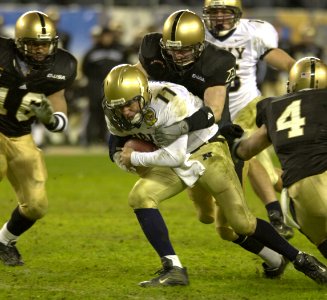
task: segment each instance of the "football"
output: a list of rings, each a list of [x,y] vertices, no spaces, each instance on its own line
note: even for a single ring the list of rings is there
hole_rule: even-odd
[[[152,152],[158,149],[158,147],[154,144],[151,142],[150,142],[135,138],[131,138],[133,139],[129,139],[124,145],[125,147],[129,147],[136,151],[141,152]]]

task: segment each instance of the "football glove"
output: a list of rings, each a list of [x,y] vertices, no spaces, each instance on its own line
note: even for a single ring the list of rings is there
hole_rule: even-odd
[[[170,144],[175,141],[178,137],[189,132],[189,127],[188,123],[184,120],[166,127],[159,127],[155,132],[155,139],[161,147],[162,146],[166,146]]]
[[[48,98],[44,95],[42,95],[42,98],[41,103],[37,104],[31,103],[31,109],[34,113],[37,119],[41,122],[46,125],[51,125],[56,123],[56,119],[54,115],[53,114],[53,110],[50,102]]]

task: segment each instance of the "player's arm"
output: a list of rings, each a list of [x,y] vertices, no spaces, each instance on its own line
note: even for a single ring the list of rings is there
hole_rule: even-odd
[[[59,132],[64,131],[67,127],[68,123],[67,112],[67,105],[64,93],[64,89],[61,90],[50,95],[49,96],[41,95],[41,102],[36,104],[31,104],[31,108],[35,115],[38,120],[43,123],[48,130],[55,132]]]
[[[166,167],[180,167],[184,163],[187,152],[187,147],[188,135],[182,135],[176,140],[168,146],[164,147],[152,152],[142,152],[134,151],[132,148],[124,147],[120,156],[120,163],[128,168],[141,166],[146,167],[153,167],[157,166]]]
[[[271,49],[264,57],[263,59],[267,64],[276,69],[282,71],[289,72],[289,71],[295,62],[295,60],[287,53],[283,50],[278,48]]]
[[[271,142],[268,137],[267,133],[267,129],[265,125],[264,124],[252,134],[248,137],[239,139],[240,140],[235,141],[232,151],[235,157],[244,160],[248,160],[266,148],[271,145]]]

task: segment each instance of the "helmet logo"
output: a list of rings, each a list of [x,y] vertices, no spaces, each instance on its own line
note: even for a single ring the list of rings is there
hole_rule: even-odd
[[[145,124],[149,126],[153,126],[157,121],[156,115],[155,111],[151,108],[148,108],[144,114],[144,120]]]

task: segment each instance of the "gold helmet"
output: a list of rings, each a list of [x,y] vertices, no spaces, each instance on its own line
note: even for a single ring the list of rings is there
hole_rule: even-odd
[[[127,64],[122,64],[113,68],[108,74],[104,80],[104,97],[103,106],[105,113],[109,120],[117,129],[124,130],[131,130],[132,128],[140,126],[146,110],[151,98],[148,85],[148,80],[144,73],[134,66]],[[139,106],[139,112],[131,119],[126,119],[122,113],[122,108],[132,104],[133,102],[137,102]]]
[[[242,5],[241,0],[204,0],[203,14],[203,18],[206,26],[209,31],[215,38],[222,37],[226,35],[231,31],[236,28],[239,22],[242,15]]]
[[[193,12],[188,10],[180,10],[171,14],[166,20],[163,27],[162,40],[161,38],[160,45],[162,50],[162,54],[169,66],[175,70],[180,71],[184,69],[191,64],[200,56],[205,44],[205,28],[203,22],[200,17]]]
[[[15,41],[18,52],[23,59],[28,63],[34,65],[42,65],[51,62],[57,49],[58,39],[55,26],[52,20],[45,14],[39,11],[29,11],[20,16],[17,21],[15,27]],[[39,46],[43,46],[46,50],[34,50]]]
[[[289,73],[289,79],[287,85],[287,92],[290,93],[295,92],[306,89],[322,89],[327,88],[327,66],[320,59],[313,57],[304,57],[296,62],[292,67]]]

